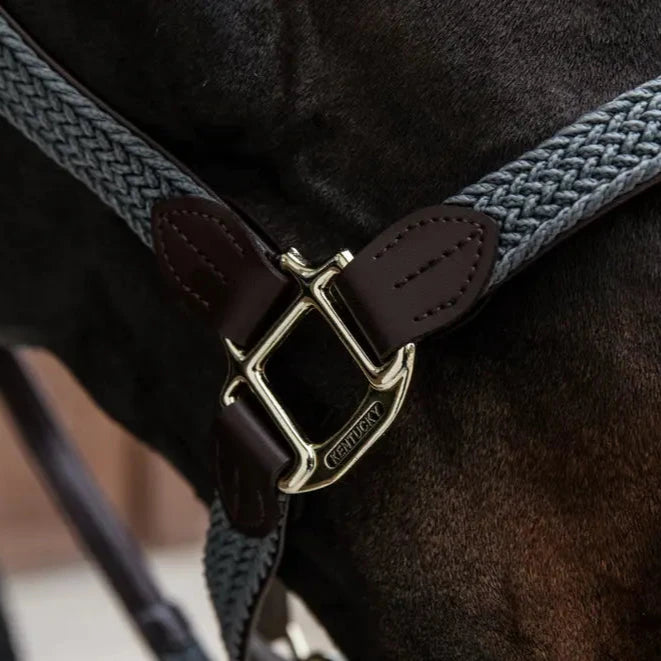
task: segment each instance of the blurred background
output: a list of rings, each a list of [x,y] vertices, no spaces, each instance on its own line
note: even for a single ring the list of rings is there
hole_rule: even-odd
[[[2,599],[19,661],[146,661],[154,658],[136,634],[114,594],[94,566],[86,559],[34,470],[6,406],[0,394],[0,584]],[[37,378],[40,391],[90,469],[116,513],[142,546],[161,591],[183,611],[197,636],[212,659],[224,661],[217,622],[209,601],[203,575],[203,549],[207,523],[207,511],[195,498],[190,488],[161,457],[153,453],[100,411],[59,360],[43,350],[26,350],[19,352]],[[289,611],[313,649],[332,651],[330,640],[298,600],[289,595]],[[279,640],[277,650],[286,655],[289,648]]]
[[[114,597],[94,568],[87,562],[51,500],[33,472],[5,406],[0,399],[0,566],[3,576],[4,599],[19,656],[26,661],[91,661],[143,660],[151,658],[129,624]],[[134,440],[127,432],[106,417],[76,383],[72,375],[51,355],[42,351],[22,351],[35,371],[52,405],[117,512],[146,550],[162,590],[183,609],[214,659],[221,656],[217,626],[208,601],[202,574],[202,554],[207,515],[188,487],[165,461]]]

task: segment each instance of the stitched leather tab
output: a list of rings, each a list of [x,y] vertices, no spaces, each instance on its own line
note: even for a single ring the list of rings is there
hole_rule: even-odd
[[[247,346],[263,326],[272,311],[282,304],[282,299],[292,283],[274,264],[275,255],[233,210],[221,203],[197,197],[183,197],[159,203],[154,208],[152,215],[152,227],[155,247],[161,270],[170,285],[194,309],[205,316],[220,332],[240,346]]]
[[[184,197],[156,204],[152,213],[152,229],[157,258],[166,281],[178,294],[224,337],[231,339],[240,347],[250,346],[265,328],[274,314],[283,310],[293,282],[276,267],[274,253],[238,214],[222,203],[200,198]],[[236,528],[252,536],[264,536],[277,527],[280,514],[277,479],[289,463],[291,451],[265,418],[265,412],[243,397],[230,406],[220,407],[212,429],[213,460],[216,466],[218,489],[229,517]]]
[[[498,224],[485,214],[466,208],[441,205],[417,211],[389,227],[355,257],[337,278],[337,288],[374,350],[382,357],[409,342],[415,341],[432,332],[453,324],[475,304],[491,273],[496,255]]]
[[[230,405],[221,408],[214,423],[213,434],[216,440],[215,444],[216,452],[215,462],[220,494],[227,513],[235,528],[250,536],[265,536],[278,525],[280,514],[277,481],[291,463],[291,455],[286,443],[265,417],[265,413],[248,398],[240,398]]]

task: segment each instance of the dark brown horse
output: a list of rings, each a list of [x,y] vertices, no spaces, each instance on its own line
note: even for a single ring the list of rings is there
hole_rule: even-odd
[[[499,291],[480,315],[446,339],[431,338],[421,343],[412,392],[397,425],[345,480],[335,487],[297,499],[282,570],[284,580],[304,597],[352,661],[428,659],[661,659],[661,330],[661,199],[654,189],[571,239]],[[383,227],[413,209],[436,203],[533,146],[584,112],[661,72],[661,6],[651,0],[561,0],[349,1],[202,0],[170,1],[2,0],[6,7],[47,51],[90,89],[185,162],[217,191],[238,200],[285,245],[296,244],[313,260],[345,248],[360,248]],[[152,257],[113,214],[3,122],[0,126],[0,323],[3,341],[44,344],[64,359],[105,409],[169,458],[208,501],[212,489],[206,468],[206,433],[223,376],[215,338],[177,310],[163,290]],[[309,338],[282,369],[322,385],[330,381]]]

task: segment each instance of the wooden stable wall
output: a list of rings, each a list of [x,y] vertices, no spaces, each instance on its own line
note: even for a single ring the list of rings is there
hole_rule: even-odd
[[[53,357],[45,352],[31,351],[26,353],[53,403],[65,428],[70,432],[103,489],[123,519],[142,542],[153,547],[203,541],[206,515],[203,508],[194,498],[190,489],[162,459],[139,444],[122,428],[108,419],[81,389],[67,370]],[[75,543],[22,453],[18,437],[4,403],[0,399],[0,567],[9,571],[51,565],[70,561],[80,555]]]

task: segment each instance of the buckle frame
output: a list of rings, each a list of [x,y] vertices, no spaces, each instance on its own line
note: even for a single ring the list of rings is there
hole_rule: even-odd
[[[376,366],[336,311],[329,296],[329,290],[335,277],[352,259],[351,252],[343,251],[318,268],[312,268],[293,247],[280,258],[281,267],[295,278],[300,289],[296,298],[282,315],[252,348],[243,350],[225,337],[224,341],[230,360],[230,372],[220,397],[221,405],[229,405],[235,401],[237,387],[247,385],[295,451],[296,463],[291,472],[279,480],[279,490],[289,494],[311,491],[332,484],[345,474],[383,434],[395,419],[403,403],[412,375],[416,345],[410,343],[401,348],[384,364]],[[313,309],[320,313],[345,347],[366,378],[368,386],[366,394],[354,413],[339,430],[320,443],[311,443],[281,404],[269,386],[265,371],[267,361],[301,319]]]

